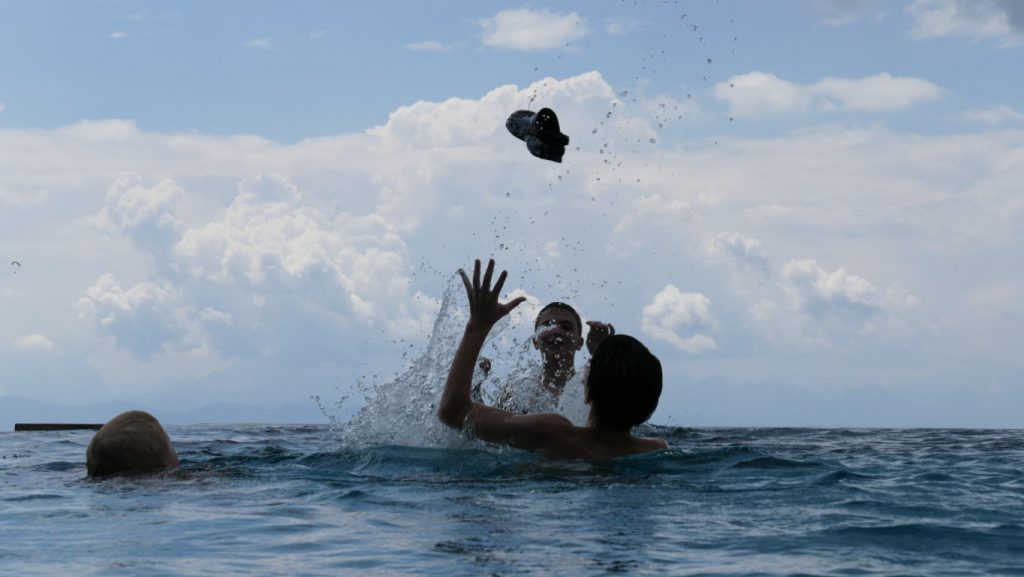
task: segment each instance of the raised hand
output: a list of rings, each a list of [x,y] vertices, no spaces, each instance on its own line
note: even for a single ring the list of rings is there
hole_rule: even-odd
[[[593,355],[602,341],[609,336],[614,335],[615,331],[613,325],[609,323],[608,324],[597,321],[587,321],[587,325],[590,327],[586,341],[586,345],[589,353]]]
[[[475,261],[472,283],[463,269],[459,271],[466,289],[470,307],[470,318],[466,328],[476,327],[488,330],[499,320],[524,301],[526,297],[518,297],[506,303],[499,303],[500,292],[506,279],[507,271],[502,271],[492,289],[491,282],[495,264],[491,258],[481,281],[481,264],[479,259]]]

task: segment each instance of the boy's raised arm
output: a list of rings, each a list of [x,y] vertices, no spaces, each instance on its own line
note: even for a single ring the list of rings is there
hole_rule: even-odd
[[[499,302],[499,296],[507,275],[506,271],[502,270],[492,290],[491,285],[495,262],[491,259],[481,280],[481,264],[479,260],[475,261],[472,282],[463,270],[459,271],[466,289],[470,307],[470,315],[461,341],[455,354],[438,411],[438,417],[447,426],[461,430],[466,425],[466,418],[474,406],[471,396],[473,370],[487,335],[495,323],[524,301],[525,297],[519,297],[503,304]]]

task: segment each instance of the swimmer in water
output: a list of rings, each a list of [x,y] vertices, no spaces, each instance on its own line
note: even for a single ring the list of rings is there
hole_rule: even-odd
[[[460,269],[470,305],[470,317],[452,363],[437,415],[446,426],[459,430],[467,430],[482,440],[503,444],[540,453],[551,459],[573,459],[600,460],[666,449],[669,445],[661,439],[632,436],[632,428],[645,422],[656,410],[662,387],[662,372],[659,360],[636,339],[625,335],[609,336],[597,347],[585,381],[585,398],[590,407],[590,416],[585,427],[574,426],[566,417],[551,413],[521,415],[472,401],[470,394],[474,368],[485,340],[495,323],[524,301],[523,296],[501,304],[498,299],[508,273],[502,271],[492,289],[494,261],[490,260],[481,280],[481,265],[479,259],[475,264],[472,280]]]
[[[574,308],[562,302],[552,302],[542,307],[535,320],[535,329],[532,344],[542,355],[542,369],[538,380],[533,374],[524,379],[506,381],[498,390],[496,406],[507,411],[520,413],[555,412],[567,384],[575,375],[575,355],[584,345],[581,318]],[[613,325],[595,321],[588,321],[589,330],[586,340],[587,349],[592,355],[602,341],[614,333]]]
[[[151,415],[143,411],[128,411],[117,416],[100,428],[88,446],[86,455],[88,476],[94,477],[127,472],[154,472],[179,465],[179,460],[166,432],[157,420]]]

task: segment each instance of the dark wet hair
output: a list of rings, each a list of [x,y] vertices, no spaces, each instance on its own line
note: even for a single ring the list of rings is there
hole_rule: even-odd
[[[580,316],[574,308],[566,303],[555,301],[546,305],[539,311],[535,320],[535,330],[539,325],[539,320],[541,315],[545,312],[551,309],[561,309],[570,312],[576,322],[578,336],[582,336],[582,321]]]
[[[86,456],[88,476],[93,477],[126,472],[152,472],[176,464],[177,458],[168,436],[157,420],[151,415],[143,411],[129,411],[119,415],[103,426],[95,435],[87,448]]]
[[[603,340],[592,357],[587,382],[591,406],[599,426],[614,429],[629,429],[648,420],[657,407],[662,389],[662,369],[660,361],[639,340],[627,335],[612,335]]]

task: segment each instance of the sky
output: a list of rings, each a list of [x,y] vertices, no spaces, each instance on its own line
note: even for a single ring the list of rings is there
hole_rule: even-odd
[[[45,2],[0,1],[0,405],[33,402],[33,419],[62,418],[84,406],[143,406],[172,421],[205,409],[204,418],[325,421],[314,397],[342,418],[366,403],[367,386],[388,382],[424,352],[442,304],[459,268],[491,256],[510,273],[506,291],[529,298],[506,331],[519,344],[530,335],[529,315],[546,301],[561,300],[644,341],[663,362],[666,388],[652,422],[677,426],[1024,427],[1024,194],[1024,4],[1006,0],[626,2],[492,3],[468,2]],[[553,108],[571,141],[561,165],[535,158],[503,126],[509,113]]]

